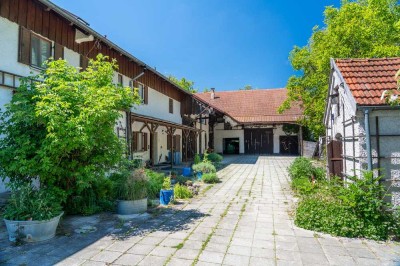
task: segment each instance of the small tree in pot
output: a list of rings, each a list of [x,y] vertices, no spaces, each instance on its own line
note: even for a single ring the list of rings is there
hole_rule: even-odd
[[[114,182],[114,189],[115,195],[118,200],[117,205],[117,210],[118,214],[126,215],[131,214],[142,213],[147,211],[147,187],[148,179],[145,173],[144,169],[137,169],[132,172],[124,172],[117,174],[113,174],[111,178]]]

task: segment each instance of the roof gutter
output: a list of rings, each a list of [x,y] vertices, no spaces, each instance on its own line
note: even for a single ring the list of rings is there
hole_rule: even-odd
[[[117,51],[131,59],[137,63],[143,66],[147,69],[151,71],[160,77],[164,79],[184,93],[189,95],[193,95],[193,94],[185,90],[176,84],[171,81],[165,76],[160,73],[153,68],[143,62],[128,52],[106,38],[91,28],[80,20],[71,15],[66,12],[61,8],[51,2],[47,0],[36,0],[38,1],[54,11],[77,26],[86,31],[90,33],[95,37],[103,42],[112,48],[116,49]]]

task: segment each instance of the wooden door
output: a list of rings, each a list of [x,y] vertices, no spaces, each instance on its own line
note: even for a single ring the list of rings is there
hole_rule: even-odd
[[[327,146],[328,166],[330,175],[334,175],[343,178],[343,168],[342,147],[342,143],[341,141],[333,140]]]
[[[245,129],[244,131],[245,153],[248,154],[272,154],[273,152],[273,134],[272,129]]]

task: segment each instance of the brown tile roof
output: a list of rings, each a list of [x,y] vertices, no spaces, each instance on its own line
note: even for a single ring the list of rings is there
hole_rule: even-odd
[[[381,100],[382,93],[386,90],[391,91],[396,90],[397,88],[395,77],[396,72],[400,69],[400,58],[378,58],[376,59],[336,59],[335,62],[346,83],[350,89],[358,105],[384,105],[386,104],[385,100]]]
[[[224,112],[239,123],[252,123],[267,124],[289,122],[296,122],[302,115],[302,111],[298,105],[294,106],[280,115],[277,111],[278,107],[283,103],[287,96],[287,89],[258,89],[256,90],[221,91],[215,91],[215,99],[211,99],[211,94],[210,92],[194,94],[194,95],[217,109]]]

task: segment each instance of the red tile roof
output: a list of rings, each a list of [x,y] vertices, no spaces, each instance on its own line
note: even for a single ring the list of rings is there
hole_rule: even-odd
[[[295,122],[302,117],[302,112],[299,106],[297,104],[282,114],[278,114],[277,110],[287,97],[287,89],[258,89],[254,90],[222,91],[215,91],[215,99],[211,99],[211,92],[199,93],[194,95],[217,109],[224,112],[239,123],[249,123],[268,124],[288,122]]]
[[[350,89],[358,105],[384,105],[386,104],[385,100],[380,99],[384,90],[393,91],[397,89],[397,84],[395,78],[395,74],[400,68],[400,58],[377,58],[375,59],[336,59],[335,62],[346,83]]]

